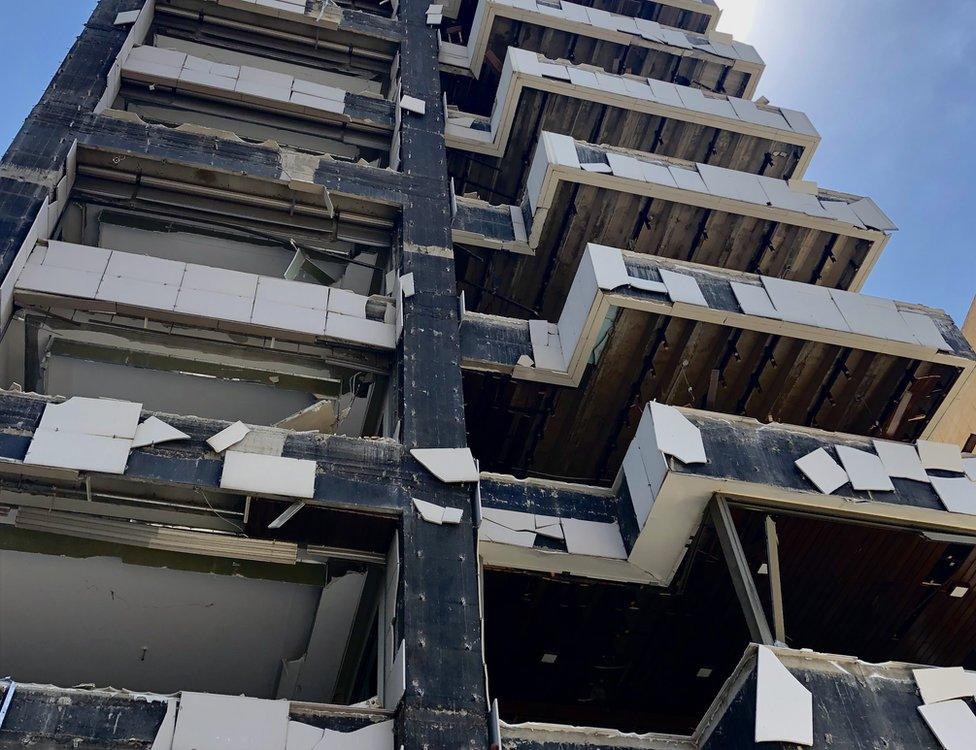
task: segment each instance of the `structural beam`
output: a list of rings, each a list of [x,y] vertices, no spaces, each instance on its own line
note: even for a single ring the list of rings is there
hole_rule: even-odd
[[[731,578],[753,641],[761,644],[772,645],[774,641],[739,537],[735,527],[727,501],[720,496],[716,496],[710,505],[710,516],[720,541],[726,560]]]

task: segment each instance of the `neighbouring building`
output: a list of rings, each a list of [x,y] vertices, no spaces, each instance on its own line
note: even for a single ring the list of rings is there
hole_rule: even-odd
[[[963,407],[972,400],[976,352],[943,311],[859,293],[896,226],[873,201],[804,180],[820,136],[806,115],[755,96],[764,64],[754,48],[715,30],[720,9],[705,0],[102,0],[0,164],[0,678],[0,748],[111,750],[550,750],[788,748],[970,748],[976,730],[976,461]]]

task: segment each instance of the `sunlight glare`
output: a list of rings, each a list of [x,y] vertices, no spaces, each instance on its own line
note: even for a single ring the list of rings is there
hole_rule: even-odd
[[[721,31],[732,34],[737,40],[748,41],[748,37],[754,26],[758,10],[759,0],[716,0],[722,11],[721,17],[717,28]]]

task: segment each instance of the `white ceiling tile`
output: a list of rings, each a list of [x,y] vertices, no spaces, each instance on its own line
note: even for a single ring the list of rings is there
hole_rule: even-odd
[[[764,288],[760,286],[735,282],[731,282],[731,288],[743,313],[773,319],[781,319],[781,315],[777,312]]]
[[[74,432],[59,431],[37,428],[24,459],[24,464],[49,466],[84,471],[90,471],[120,475],[124,473],[131,445],[131,439],[107,437]]]
[[[953,700],[944,702],[919,706],[918,709],[924,720],[945,750],[973,750],[973,739],[976,735],[976,716],[965,701],[959,700]]]
[[[155,416],[151,416],[146,420],[137,426],[132,444],[132,449],[173,441],[190,439],[190,436],[167,423]]]
[[[446,483],[477,482],[480,476],[476,464],[469,448],[428,448],[426,449],[411,449],[411,455],[441,481]]]
[[[587,521],[577,519],[563,518],[562,523],[568,553],[625,560],[627,556],[618,524]]]
[[[903,478],[928,483],[930,480],[920,460],[915,446],[910,444],[875,439],[873,443],[876,451],[882,462],[890,478]]]
[[[758,646],[755,734],[755,742],[781,742],[813,746],[813,707],[812,694],[782,663],[773,651],[764,646]]]
[[[672,301],[676,303],[680,302],[693,305],[707,307],[709,306],[694,276],[674,272],[667,269],[661,268],[659,272]]]
[[[685,417],[682,413],[672,406],[653,401],[648,406],[651,415],[656,443],[660,450],[686,464],[707,463],[707,458],[700,430]]]
[[[894,487],[882,461],[876,454],[842,445],[834,445],[837,453],[854,489],[864,491],[894,491]]]
[[[819,448],[814,451],[795,461],[795,464],[806,477],[824,494],[830,494],[848,482],[848,476],[842,467],[823,448]]]
[[[225,454],[220,483],[222,489],[278,495],[289,497],[310,498],[314,496],[316,470],[317,466],[316,461],[260,454],[246,453],[229,449]]]
[[[968,477],[953,477],[949,478],[932,476],[930,480],[936,492],[946,509],[951,512],[970,515],[976,515],[976,482],[971,481]]]
[[[925,440],[917,440],[916,445],[921,462],[924,468],[929,469],[949,471],[963,474],[965,470],[962,461],[962,456],[960,446],[954,444]]]
[[[172,750],[285,750],[289,717],[289,700],[264,700],[239,696],[230,696],[198,693],[182,691]]]

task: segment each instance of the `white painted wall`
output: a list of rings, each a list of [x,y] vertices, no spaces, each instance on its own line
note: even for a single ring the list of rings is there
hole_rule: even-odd
[[[70,558],[0,549],[0,672],[19,681],[49,683],[66,686],[84,683],[166,693],[183,689],[267,698],[274,697],[281,659],[293,659],[302,655],[319,605],[322,587],[124,564],[116,558]],[[307,700],[320,700],[321,696],[302,696]],[[345,642],[348,630],[337,635]]]

